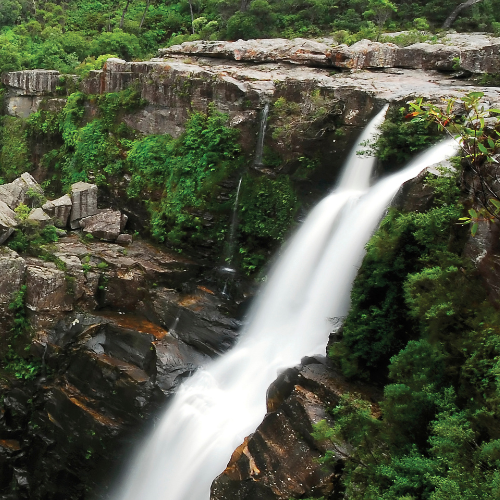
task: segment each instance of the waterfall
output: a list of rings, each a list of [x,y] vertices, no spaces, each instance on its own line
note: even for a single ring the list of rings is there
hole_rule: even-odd
[[[239,342],[232,350],[205,368],[199,370],[181,386],[150,438],[128,472],[116,500],[209,500],[211,482],[223,471],[233,451],[261,423],[266,411],[266,390],[281,369],[297,364],[303,356],[324,352],[331,326],[330,318],[344,316],[348,309],[351,286],[364,254],[364,246],[377,226],[386,208],[402,183],[418,174],[424,167],[443,160],[455,152],[453,140],[434,146],[403,170],[380,181],[370,189],[368,183],[375,162],[374,158],[355,158],[347,163],[338,187],[315,207],[295,235],[284,248],[250,313]],[[365,136],[372,137],[385,113],[385,109],[368,125]]]
[[[254,162],[255,165],[262,165],[263,150],[264,144],[265,135],[267,126],[267,121],[269,110],[269,103],[266,103],[263,109],[260,122],[259,131],[255,153],[255,157]]]
[[[231,270],[231,266],[234,253],[235,238],[238,219],[237,212],[239,202],[239,198],[243,177],[241,177],[237,187],[236,194],[231,221],[230,232],[228,244],[228,248],[225,263]]]

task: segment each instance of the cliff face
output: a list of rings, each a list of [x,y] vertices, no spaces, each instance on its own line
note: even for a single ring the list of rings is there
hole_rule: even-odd
[[[1,385],[3,397],[0,418],[0,498],[13,499],[83,499],[95,492],[105,498],[109,472],[141,434],[185,376],[232,346],[238,325],[211,272],[199,263],[139,241],[125,248],[114,243],[82,240],[70,235],[60,239],[53,252],[67,265],[65,273],[50,262],[4,250],[0,256],[0,305],[5,326],[12,320],[11,296],[26,284],[28,317],[34,330],[29,352],[43,370],[35,380],[9,379]],[[420,95],[433,100],[462,95],[464,90],[482,90],[491,104],[500,101],[497,88],[480,88],[449,73],[458,66],[471,73],[500,72],[499,42],[479,35],[468,39],[453,36],[443,44],[419,44],[406,48],[364,41],[349,47],[309,41],[197,42],[160,51],[160,57],[143,63],[110,59],[102,71],[94,71],[78,85],[87,94],[115,93],[134,86],[148,105],[122,117],[138,133],[181,135],[191,112],[207,110],[209,103],[229,115],[231,125],[241,130],[241,144],[247,155],[254,155],[263,108],[271,104],[265,148],[280,155],[279,165],[267,161],[253,166],[254,174],[270,177],[296,171],[303,157],[313,159],[319,164],[312,177],[300,187],[305,202],[317,201],[334,183],[343,158],[370,117],[384,102],[400,103]],[[212,499],[281,499],[312,495],[340,498],[339,469],[323,470],[316,460],[327,449],[311,437],[312,424],[328,416],[327,411],[346,390],[364,391],[375,405],[381,395],[369,388],[352,387],[322,358],[310,358],[299,367],[286,371],[268,391],[268,414],[259,428],[236,450],[226,470],[213,484]],[[58,72],[37,70],[5,74],[2,81],[6,87],[5,110],[10,116],[26,117],[39,109],[61,110],[66,100]],[[491,293],[496,295],[497,241],[490,235],[470,241],[465,249],[491,283]],[[121,187],[112,186],[114,204],[124,204]],[[432,193],[419,191],[416,196],[424,205]],[[91,102],[85,111],[89,118],[98,112]],[[4,326],[3,342],[10,327]]]

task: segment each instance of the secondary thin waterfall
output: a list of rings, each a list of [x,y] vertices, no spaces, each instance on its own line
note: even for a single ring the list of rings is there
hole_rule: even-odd
[[[262,165],[262,161],[264,144],[265,135],[267,127],[267,121],[269,110],[269,103],[266,103],[264,106],[261,117],[259,131],[256,148],[255,154],[254,165]]]
[[[348,309],[351,286],[364,254],[364,246],[374,231],[388,205],[402,183],[418,174],[424,167],[443,160],[455,152],[455,144],[451,140],[433,147],[403,170],[380,181],[370,189],[368,185],[375,159],[359,158],[347,164],[339,186],[315,207],[295,235],[285,247],[253,307],[238,344],[228,353],[194,375],[182,385],[144,448],[129,471],[117,499],[122,500],[209,500],[211,483],[225,467],[233,451],[261,422],[266,410],[265,400],[267,388],[281,369],[297,364],[303,356],[324,352],[331,326],[329,318],[344,316]],[[384,117],[384,110],[369,125],[371,138]],[[351,175],[350,169],[357,169],[356,175]]]

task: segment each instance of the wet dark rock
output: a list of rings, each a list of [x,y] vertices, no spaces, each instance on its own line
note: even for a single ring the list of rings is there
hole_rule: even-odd
[[[314,424],[324,419],[332,425],[332,421],[327,409],[337,404],[342,394],[351,391],[361,392],[373,405],[373,411],[378,412],[377,402],[382,396],[381,392],[369,387],[348,382],[324,357],[304,358],[301,365],[284,371],[268,390],[268,412],[261,424],[235,451],[226,469],[214,482],[211,489],[211,500],[249,500],[262,499],[269,500],[314,497],[342,498],[343,493],[339,480],[343,465],[342,456],[348,453],[347,445],[337,453],[337,462],[327,469],[316,461],[328,450],[333,450],[330,444],[316,441],[311,435]]]
[[[159,290],[154,294],[149,313],[154,316],[175,336],[187,344],[210,356],[215,356],[224,352],[232,346],[237,336],[237,330],[240,325],[235,319],[224,316],[219,309],[221,303],[219,299],[211,293],[198,289],[194,294],[183,295],[171,290]]]

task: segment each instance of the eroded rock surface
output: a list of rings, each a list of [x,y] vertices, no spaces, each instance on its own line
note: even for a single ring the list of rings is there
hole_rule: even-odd
[[[339,480],[343,465],[341,456],[349,452],[346,447],[336,453],[337,461],[330,467],[326,467],[317,461],[331,445],[316,441],[311,435],[314,424],[324,419],[333,424],[327,409],[336,405],[344,392],[353,391],[361,393],[373,403],[373,412],[378,410],[377,402],[382,394],[365,386],[350,384],[324,357],[304,358],[299,367],[286,370],[268,390],[268,413],[254,433],[250,435],[234,453],[225,471],[212,483],[211,500],[283,500],[312,497],[342,498],[342,491]]]
[[[175,55],[185,55],[222,58],[238,61],[254,62],[285,62],[310,66],[327,66],[345,69],[403,68],[448,71],[452,71],[458,61],[461,68],[476,73],[498,73],[500,65],[500,39],[482,34],[452,34],[443,37],[436,43],[419,43],[406,47],[400,47],[392,43],[382,43],[362,40],[350,46],[337,44],[330,39],[327,43],[297,38],[292,40],[280,39],[239,40],[234,42],[220,41],[199,41],[189,42],[159,50],[160,58]]]

